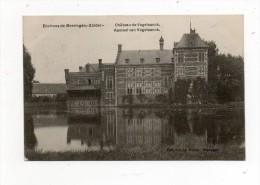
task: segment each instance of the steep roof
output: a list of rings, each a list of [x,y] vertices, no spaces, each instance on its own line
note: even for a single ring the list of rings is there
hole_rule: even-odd
[[[86,72],[86,66],[89,66],[89,72],[97,72],[99,68],[99,64],[88,63],[78,72]]]
[[[182,48],[199,47],[208,47],[200,37],[197,33],[191,33],[189,34],[183,34],[183,35],[180,41],[176,44],[175,48]]]
[[[117,64],[134,64],[134,65],[138,64],[142,64],[140,61],[141,58],[145,59],[143,64],[157,64],[156,58],[160,58],[160,62],[158,63],[172,63],[172,61],[173,55],[172,50],[129,50],[125,51],[122,51],[118,53],[118,57]],[[128,62],[125,61],[128,59]]]
[[[98,71],[99,67],[99,64],[90,64],[91,68],[95,71]]]
[[[66,93],[67,88],[66,84],[62,83],[58,84],[54,84],[40,83],[35,83],[34,82],[33,87],[32,93],[35,94],[53,94],[62,93]]]

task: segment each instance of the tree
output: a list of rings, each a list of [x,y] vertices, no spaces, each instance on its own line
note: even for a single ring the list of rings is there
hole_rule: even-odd
[[[32,64],[31,62],[31,58],[30,54],[27,50],[23,44],[23,60],[24,78],[24,100],[26,101],[30,101],[32,96],[33,81],[35,74],[35,69]]]
[[[25,113],[24,120],[24,139],[25,149],[33,149],[37,144],[37,139],[34,132],[34,127],[32,115],[26,114]]]
[[[204,41],[207,46],[208,44],[208,57],[210,58],[214,58],[212,57],[217,56],[219,51],[215,42],[213,41]]]
[[[242,57],[238,56],[233,56],[229,54],[226,55],[222,54],[223,55],[218,55],[217,58],[216,63],[218,64],[218,68],[217,81],[216,80],[217,86],[216,93],[217,97],[216,97],[219,102],[222,103],[234,101],[244,101],[244,60]]]
[[[207,96],[208,92],[207,81],[206,83],[205,79],[199,77],[195,79],[193,83],[193,102],[197,102],[198,104],[198,102],[203,103],[207,102]]]
[[[178,79],[177,80],[175,83],[174,94],[174,102],[177,103],[181,103],[185,104],[186,102],[187,97],[188,93],[189,85],[190,87],[191,80],[187,80],[183,79],[184,80]]]
[[[218,61],[217,55],[218,57],[218,51],[219,51],[215,42],[213,41],[204,41],[208,46],[208,79],[209,91],[208,93],[214,97],[216,94],[217,88],[216,90],[217,84],[217,77],[218,73],[217,68],[218,70],[218,64],[217,59]]]
[[[156,100],[157,102],[165,104],[165,103],[169,102],[167,96],[164,94],[158,94],[160,95],[156,95]]]
[[[208,83],[209,89],[208,87],[209,92],[208,93],[210,97],[214,97],[219,103],[223,103],[233,101],[244,101],[244,59],[240,56],[233,56],[230,54],[219,54],[217,46],[214,41],[204,41],[209,46],[208,51]]]

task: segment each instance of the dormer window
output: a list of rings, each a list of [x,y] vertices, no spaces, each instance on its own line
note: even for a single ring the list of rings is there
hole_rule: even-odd
[[[194,44],[192,40],[191,40],[189,41],[188,42],[188,46],[190,47],[194,47]]]
[[[160,63],[160,58],[156,58],[156,63]]]
[[[129,63],[129,59],[125,59],[125,63]]]
[[[140,62],[143,63],[145,62],[144,58],[140,58]]]

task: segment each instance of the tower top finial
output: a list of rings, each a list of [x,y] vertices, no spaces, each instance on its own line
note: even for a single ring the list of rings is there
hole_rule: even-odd
[[[191,16],[190,19],[190,34],[195,34],[196,32],[196,30],[194,29],[192,29],[191,24]]]
[[[190,32],[192,28],[191,27],[191,16],[190,19]]]

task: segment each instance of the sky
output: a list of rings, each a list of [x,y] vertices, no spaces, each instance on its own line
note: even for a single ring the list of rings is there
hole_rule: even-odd
[[[23,36],[24,44],[31,55],[32,59],[32,63],[36,70],[35,79],[42,83],[65,83],[65,78],[64,69],[68,69],[77,73],[79,66],[83,66],[88,63],[98,63],[98,59],[102,59],[102,63],[114,63],[117,53],[118,44],[122,44],[122,50],[142,50],[159,49],[159,40],[161,36],[164,38],[164,49],[173,49],[173,42],[178,42],[184,33],[189,33],[191,21],[191,27],[199,34],[201,38],[208,41],[212,40],[216,42],[220,53],[244,56],[244,36],[243,15],[191,15],[187,16],[183,15],[162,15],[158,16],[23,16]],[[138,31],[134,32],[115,32],[114,29],[130,29],[143,28],[139,26],[131,26],[138,23],[160,24],[157,26],[150,26],[144,28],[157,29],[160,31],[142,32]],[[66,24],[86,24],[84,25],[94,24],[101,25],[101,27],[66,27]],[[44,27],[43,24],[48,25],[65,25],[65,27]],[[132,25],[122,27],[115,25],[123,23]]]

